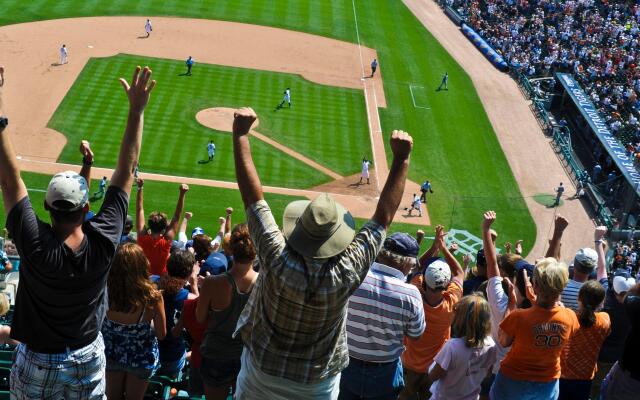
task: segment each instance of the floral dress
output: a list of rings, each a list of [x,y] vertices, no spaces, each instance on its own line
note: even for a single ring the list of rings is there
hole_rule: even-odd
[[[137,323],[133,324],[122,324],[105,318],[102,330],[105,346],[105,352],[107,360],[118,364],[125,368],[150,370],[151,375],[159,368],[159,354],[158,341],[150,322],[142,322],[143,310]]]

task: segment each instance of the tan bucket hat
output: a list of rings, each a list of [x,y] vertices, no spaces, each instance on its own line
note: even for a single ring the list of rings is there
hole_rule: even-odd
[[[313,201],[301,200],[289,203],[285,209],[283,217],[283,231],[288,244],[299,254],[316,259],[329,258],[339,254],[346,249],[353,239],[355,234],[355,222],[351,214],[329,194],[323,193]]]

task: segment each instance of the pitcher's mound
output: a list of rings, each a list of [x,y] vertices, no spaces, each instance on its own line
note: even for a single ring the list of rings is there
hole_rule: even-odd
[[[199,111],[196,115],[196,120],[201,124],[215,130],[227,132],[232,132],[233,116],[236,109],[225,107],[216,107]],[[257,118],[252,127],[253,130],[259,125],[259,121]]]

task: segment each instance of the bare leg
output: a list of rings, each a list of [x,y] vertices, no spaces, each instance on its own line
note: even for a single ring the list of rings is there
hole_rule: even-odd
[[[109,400],[116,400],[123,399],[123,395],[125,386],[125,381],[126,373],[118,371],[106,371],[106,395]]]
[[[138,378],[131,374],[126,374],[126,400],[142,400],[148,386],[148,380],[143,380]]]

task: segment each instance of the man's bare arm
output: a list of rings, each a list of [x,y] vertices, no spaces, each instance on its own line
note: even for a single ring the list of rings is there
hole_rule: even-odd
[[[20,175],[20,171],[12,144],[9,138],[8,126],[6,127],[0,127],[0,190],[2,190],[5,212],[7,215],[16,204],[28,195],[25,185]],[[0,88],[0,117],[4,117],[2,103],[2,98],[3,94]]]
[[[184,210],[185,196],[190,187],[186,184],[181,184],[179,191],[179,195],[175,210],[171,220],[169,223],[165,232],[165,237],[170,240],[171,240],[175,237],[177,225]]]
[[[122,141],[117,165],[111,180],[111,185],[120,188],[129,195],[133,181],[133,174],[134,166],[139,157],[142,137],[143,125],[143,118],[144,110],[149,100],[150,94],[157,81],[151,79],[152,72],[147,66],[143,70],[138,66],[135,71],[130,85],[125,79],[120,78],[120,81],[128,97],[130,107],[125,132]]]
[[[549,248],[546,253],[544,257],[552,257],[556,259],[556,260],[560,260],[561,254],[561,241],[564,231],[568,225],[568,220],[561,216],[562,215],[557,215],[555,220],[553,236],[549,243]]]
[[[231,207],[227,207],[226,210],[225,226],[224,231],[225,234],[231,232],[232,225],[232,218],[233,208]]]
[[[91,171],[92,165],[94,161],[94,154],[90,147],[90,143],[86,140],[82,140],[80,146],[80,152],[83,157],[82,162],[82,166],[81,170],[79,174],[84,177],[87,183],[87,189],[91,188],[90,187],[91,181],[90,182],[91,176]]]
[[[251,126],[255,121],[257,117],[252,108],[241,108],[234,113],[233,132],[234,156],[236,174],[236,178],[243,202],[245,208],[259,201],[264,199],[261,183],[252,158],[248,135]]]
[[[413,144],[413,140],[411,136],[405,132],[401,131],[393,131],[390,141],[390,145],[393,155],[393,159],[388,176],[378,202],[376,210],[371,220],[373,220],[386,228],[390,225],[397,210],[403,195],[409,164],[409,159]]]
[[[443,226],[436,226],[436,239],[440,242],[439,246],[445,260],[448,265],[451,271],[452,279],[457,279],[458,283],[462,283],[464,279],[464,271],[459,263],[453,254],[449,250],[445,242],[446,233]]]
[[[599,280],[607,278],[606,261],[606,257],[604,247],[604,237],[607,232],[607,228],[604,226],[599,226],[595,228],[594,234],[595,248],[598,258],[596,273],[598,282]]]

